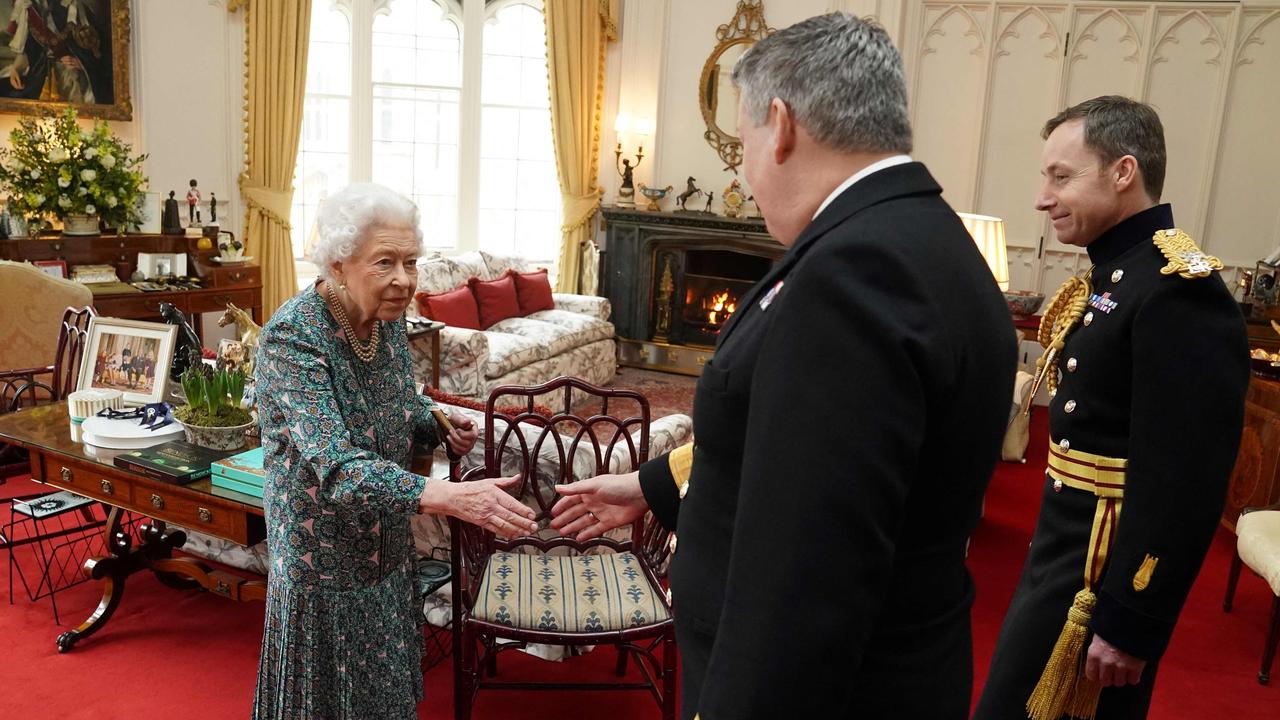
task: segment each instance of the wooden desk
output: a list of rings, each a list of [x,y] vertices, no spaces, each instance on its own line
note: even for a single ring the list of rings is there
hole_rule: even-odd
[[[71,441],[66,403],[57,403],[0,415],[0,440],[29,450],[32,479],[102,501],[111,507],[104,531],[108,556],[88,559],[83,569],[86,575],[103,582],[103,599],[89,618],[74,629],[57,636],[59,652],[68,652],[78,641],[98,631],[108,621],[120,603],[128,575],[151,569],[164,584],[180,589],[203,588],[233,600],[260,600],[265,598],[265,580],[251,579],[214,569],[196,559],[171,555],[186,542],[186,532],[165,530],[169,521],[244,545],[252,545],[266,538],[261,499],[212,486],[209,478],[181,486],[166,483],[115,467],[113,457],[121,451],[99,449]],[[121,522],[126,511],[153,518],[141,527],[142,542],[134,549],[131,535],[121,531]]]
[[[132,292],[94,296],[94,306],[100,315],[131,319],[159,319],[159,302],[169,302],[183,312],[193,316],[206,312],[223,312],[228,302],[251,311],[256,323],[263,324],[261,271],[258,265],[221,266],[211,260],[216,250],[197,250],[198,239],[180,236],[139,234],[118,236],[82,237],[14,238],[0,241],[0,259],[17,261],[62,260],[70,267],[83,264],[104,264],[114,266],[119,280],[127,281],[136,270],[138,252],[176,253],[188,255],[188,274],[200,277],[204,285],[202,289],[170,292]],[[193,322],[197,332],[201,332],[202,322]]]
[[[1234,531],[1236,522],[1243,508],[1270,505],[1280,500],[1280,383],[1252,376],[1246,398],[1244,429],[1221,520],[1223,525]]]

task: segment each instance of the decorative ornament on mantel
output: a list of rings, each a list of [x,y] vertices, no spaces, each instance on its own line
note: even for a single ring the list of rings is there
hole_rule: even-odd
[[[146,155],[132,156],[132,146],[118,138],[105,121],[99,121],[91,129],[81,129],[74,108],[68,108],[60,114],[38,118],[24,116],[10,133],[10,148],[0,149],[0,187],[9,196],[8,207],[10,213],[25,217],[32,236],[51,220],[61,221],[65,235],[98,235],[99,220],[108,227],[123,229],[142,220],[139,204],[147,179],[141,172]]]

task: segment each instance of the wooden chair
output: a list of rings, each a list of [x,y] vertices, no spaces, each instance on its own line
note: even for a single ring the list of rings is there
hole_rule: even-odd
[[[647,689],[657,701],[664,719],[675,719],[676,650],[671,608],[657,572],[666,557],[668,535],[650,514],[633,524],[629,536],[579,542],[547,528],[532,536],[505,538],[450,517],[454,646],[455,719],[469,720],[478,689]],[[610,472],[624,454],[634,468],[647,459],[649,442],[649,407],[646,399],[634,391],[601,389],[576,378],[561,377],[536,387],[502,386],[490,393],[485,412],[485,465],[468,470],[458,482],[523,473],[525,480],[516,496],[535,510],[540,527],[545,527],[557,498],[553,485],[587,477]],[[618,648],[617,677],[625,677],[628,658],[633,656],[643,680],[608,683],[558,683],[543,685],[495,680],[498,653],[531,643],[576,646],[611,644]],[[600,408],[585,417],[573,413],[574,400],[585,398]],[[620,420],[608,414],[611,406],[636,407],[636,414]],[[553,407],[549,417],[535,411],[535,400]],[[638,429],[638,444],[631,434]]]
[[[1280,641],[1280,503],[1265,507],[1244,509],[1236,526],[1237,536],[1237,551],[1230,568],[1223,608],[1226,613],[1231,611],[1236,588],[1242,566],[1246,565],[1267,581],[1274,595],[1258,679],[1259,683],[1265,685],[1269,683],[1271,669]]]
[[[50,365],[0,371],[0,414],[43,403],[61,401],[76,388],[81,361],[88,337],[88,326],[96,313],[92,306],[81,307],[67,307],[63,312]],[[0,482],[9,477],[30,472],[25,453],[11,446],[0,444]]]

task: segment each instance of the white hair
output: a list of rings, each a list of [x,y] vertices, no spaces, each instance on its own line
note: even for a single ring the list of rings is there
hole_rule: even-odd
[[[423,237],[419,222],[420,214],[416,204],[400,193],[375,183],[353,183],[322,200],[317,217],[317,238],[310,250],[310,259],[317,267],[322,277],[329,278],[332,263],[349,261],[368,237],[369,230],[378,227],[411,227],[420,247]]]

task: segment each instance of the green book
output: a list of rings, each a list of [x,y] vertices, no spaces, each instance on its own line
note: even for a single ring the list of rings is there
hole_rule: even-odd
[[[145,475],[149,477],[171,483],[184,484],[209,476],[212,463],[231,455],[234,451],[214,450],[177,440],[146,448],[124,452],[115,456],[113,463],[118,467]]]
[[[219,475],[211,475],[211,484],[216,487],[237,492],[259,498],[263,498],[264,494],[264,487],[242,482]]]
[[[260,447],[224,458],[212,464],[211,472],[216,475],[261,488],[265,482],[265,475],[263,467],[263,449]]]

